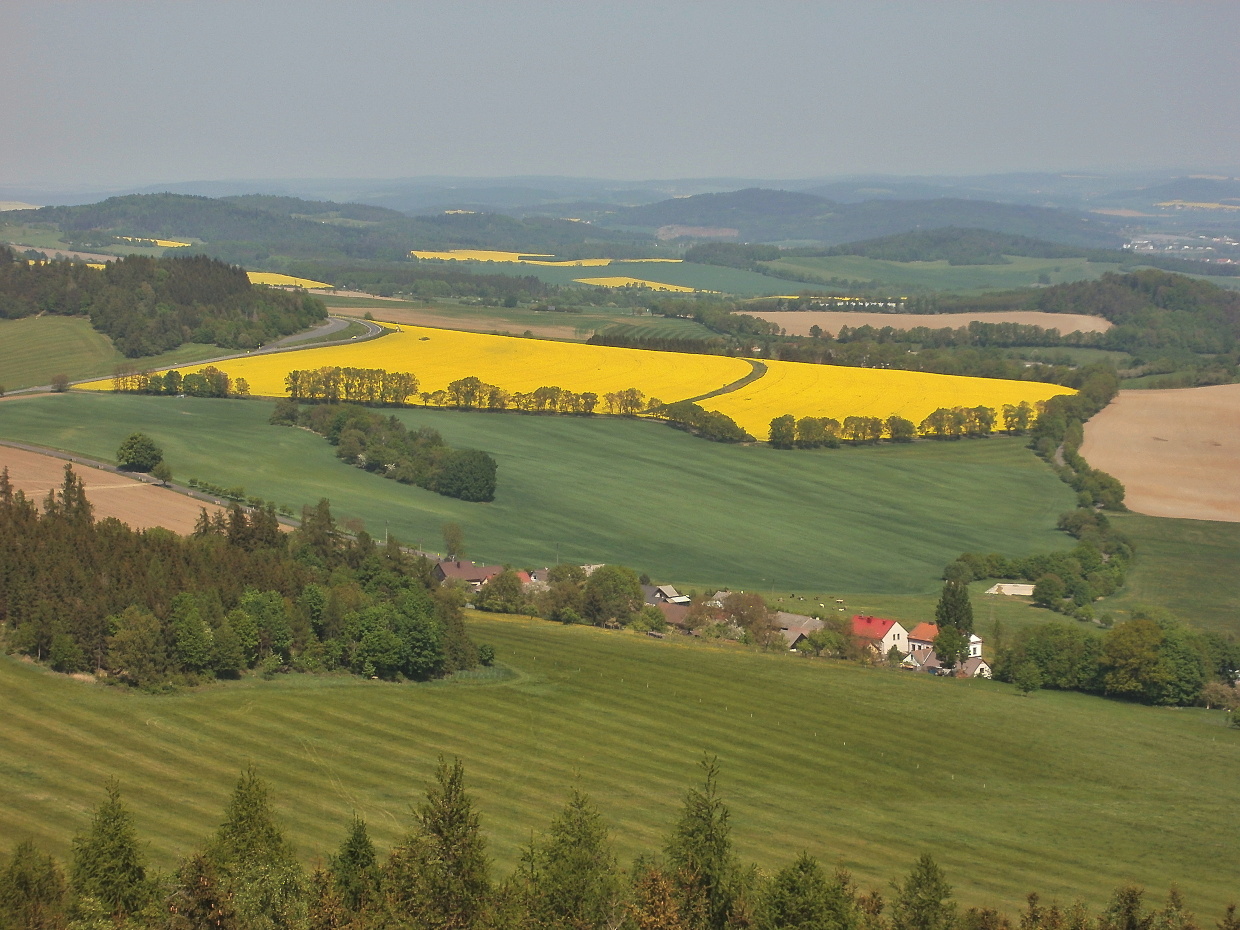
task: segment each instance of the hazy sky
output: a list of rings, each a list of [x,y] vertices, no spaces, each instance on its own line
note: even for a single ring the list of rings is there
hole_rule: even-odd
[[[941,174],[1118,167],[1233,167],[1240,164],[1240,0],[1188,2],[1129,0],[950,0],[835,2],[588,2],[460,2],[306,2],[0,0],[0,185],[119,185],[208,179],[550,174],[628,179],[723,176],[786,178],[862,173]]]

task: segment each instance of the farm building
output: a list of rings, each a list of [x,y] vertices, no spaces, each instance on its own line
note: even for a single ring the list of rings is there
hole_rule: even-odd
[[[985,591],[985,594],[992,594],[1012,596],[1032,596],[1035,585],[1020,583],[997,583]]]
[[[795,649],[800,641],[823,627],[823,621],[807,616],[781,611],[777,611],[773,618],[774,625],[779,628],[786,642],[789,649]]]
[[[672,585],[641,585],[646,605],[657,606],[664,604],[688,605],[692,600],[688,597],[680,594]]]
[[[909,653],[902,663],[903,668],[935,674],[947,674],[946,670],[932,649],[926,648],[918,648]],[[980,655],[972,656],[960,665],[956,672],[959,676],[972,678],[981,677],[989,679],[993,676],[990,666]]]
[[[852,620],[852,631],[854,636],[866,646],[874,651],[880,656],[886,656],[894,646],[902,654],[908,653],[908,634],[904,627],[896,621],[865,615],[853,615]]]
[[[503,566],[483,566],[467,561],[445,561],[438,561],[433,570],[434,576],[440,583],[451,580],[458,580],[463,582],[473,590],[478,590],[481,586],[504,570]]]

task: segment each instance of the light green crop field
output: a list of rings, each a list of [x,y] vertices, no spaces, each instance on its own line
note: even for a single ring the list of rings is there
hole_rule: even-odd
[[[7,391],[49,383],[55,375],[64,374],[73,380],[111,375],[118,364],[136,365],[152,369],[185,364],[222,355],[228,351],[217,346],[187,343],[167,353],[135,360],[128,359],[115,349],[110,339],[94,330],[86,317],[41,316],[43,317],[0,321],[0,385]]]
[[[494,646],[508,676],[422,685],[292,675],[269,682],[254,679],[158,698],[66,679],[10,658],[0,659],[0,834],[11,843],[28,836],[62,858],[100,800],[106,778],[117,777],[154,862],[166,869],[200,845],[214,829],[237,776],[251,762],[270,783],[276,810],[305,862],[322,861],[339,846],[354,810],[367,820],[382,855],[407,830],[438,755],[461,757],[499,872],[513,868],[520,845],[549,823],[575,782],[594,798],[613,832],[622,864],[661,848],[704,752],[718,756],[738,854],[769,869],[784,867],[802,851],[851,869],[863,888],[886,890],[924,852],[933,852],[963,902],[1017,911],[1031,890],[1067,903],[1080,897],[1097,908],[1118,885],[1136,881],[1160,899],[1174,881],[1207,927],[1235,897],[1234,848],[1240,821],[1240,730],[1228,729],[1221,712],[1145,708],[1076,694],[1043,692],[1022,699],[1011,686],[981,681],[959,681],[675,639],[470,614],[470,635]]]
[[[600,277],[629,277],[746,297],[797,294],[804,290],[822,290],[817,287],[779,279],[744,270],[695,263],[629,262],[618,261],[606,266],[559,268],[498,262],[473,265],[485,274],[498,273],[522,276],[533,275],[548,283],[573,287],[586,286],[573,283],[576,279]]]
[[[83,394],[0,403],[0,434],[111,461],[125,436],[141,430],[161,445],[177,480],[197,478],[298,508],[326,496],[339,518],[361,518],[376,537],[389,530],[404,543],[438,549],[443,522],[462,525],[470,558],[535,567],[561,562],[620,562],[675,584],[775,590],[917,594],[937,591],[943,566],[964,551],[998,551],[1018,555],[1069,547],[1071,539],[1053,528],[1059,514],[1073,507],[1073,494],[1017,439],[785,452],[763,445],[735,446],[707,442],[656,423],[609,418],[570,418],[410,409],[394,414],[411,427],[432,426],[453,446],[488,450],[500,464],[496,500],[491,504],[465,503],[375,476],[340,462],[328,442],[305,430],[267,425],[271,402]]]
[[[994,265],[951,265],[945,260],[930,262],[897,262],[849,255],[811,258],[793,257],[763,264],[773,270],[784,269],[828,279],[837,277],[853,281],[861,281],[891,289],[907,288],[911,291],[949,291],[961,293],[1034,286],[1039,283],[1055,284],[1100,278],[1106,272],[1119,270],[1119,264],[1089,262],[1082,258],[1043,259],[1024,257],[1009,257],[1010,264]],[[1040,275],[1046,275],[1047,281],[1039,282]]]
[[[53,224],[30,224],[7,222],[0,222],[0,242],[10,242],[38,248],[61,249],[68,250],[72,248],[61,241],[61,232]]]

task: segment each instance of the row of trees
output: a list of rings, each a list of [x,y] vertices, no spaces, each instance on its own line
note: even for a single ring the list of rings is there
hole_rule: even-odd
[[[997,679],[1015,683],[1024,690],[1040,687],[1099,694],[1156,705],[1185,706],[1206,703],[1225,706],[1230,693],[1232,705],[1240,703],[1233,681],[1240,670],[1240,646],[1217,634],[1201,632],[1180,625],[1173,617],[1157,611],[1135,610],[1132,619],[1101,632],[1076,624],[1055,622],[1022,628],[1011,640],[999,644],[992,664]]]
[[[185,395],[195,397],[250,397],[250,388],[246,378],[233,378],[211,364],[197,371],[184,375],[175,369],[162,373],[138,372],[127,366],[118,367],[113,374],[112,382],[114,392],[132,392],[165,396]]]
[[[945,874],[929,853],[921,854],[903,880],[892,881],[888,895],[877,889],[862,893],[846,869],[829,872],[806,851],[776,870],[743,863],[733,847],[731,813],[720,792],[717,760],[702,759],[702,784],[689,790],[658,854],[640,856],[627,871],[620,868],[606,821],[589,796],[575,787],[557,816],[523,848],[516,870],[497,881],[478,811],[458,759],[449,764],[441,756],[433,781],[414,810],[407,833],[384,857],[374,845],[365,822],[354,815],[336,852],[308,875],[273,811],[268,787],[252,768],[242,775],[228,803],[219,829],[169,875],[149,868],[131,815],[113,781],[87,828],[75,839],[68,874],[29,840],[18,843],[0,874],[0,925],[13,930],[370,930],[809,930],[1091,930],[1200,930],[1174,886],[1163,906],[1151,908],[1139,886],[1121,886],[1098,914],[1079,903],[1065,909],[1031,894],[1023,911],[1011,916],[991,907],[960,908]],[[1219,930],[1239,930],[1234,904],[1218,924]]]
[[[276,403],[270,422],[277,425],[301,426],[324,436],[336,449],[337,457],[348,463],[403,483],[416,485],[443,495],[473,502],[486,502],[494,499],[497,477],[497,463],[488,453],[478,450],[460,450],[449,447],[437,431],[426,426],[410,432],[397,417],[383,415],[353,404],[323,404],[302,408],[293,399],[282,399]]]
[[[237,505],[210,518],[204,510],[193,536],[182,538],[158,529],[138,533],[114,519],[95,521],[81,481],[67,465],[62,486],[49,493],[41,508],[12,487],[6,470],[0,471],[0,614],[6,650],[21,653],[63,672],[96,671],[114,681],[145,688],[237,676],[252,668],[267,673],[340,669],[387,678],[429,678],[476,665],[478,652],[465,634],[461,613],[463,592],[433,583],[429,561],[409,557],[394,539],[381,548],[363,531],[352,537],[339,531],[326,500],[305,511],[299,529],[283,533],[272,505],[248,511]]]
[[[7,247],[0,246],[0,318],[17,318],[43,313],[90,316],[92,327],[111,338],[118,351],[131,358],[157,354],[191,341],[241,349],[254,348],[275,338],[301,331],[326,317],[325,305],[311,296],[251,286],[244,270],[204,256],[159,258],[132,256],[108,263],[101,270],[65,260],[31,265]]]
[[[938,408],[917,424],[896,415],[885,418],[862,416],[848,416],[843,422],[831,417],[804,417],[799,419],[790,414],[772,419],[769,430],[769,441],[774,447],[783,449],[800,448],[838,447],[842,441],[854,444],[875,443],[884,439],[894,442],[908,442],[919,436],[935,439],[979,438],[994,434],[999,415],[992,407],[969,407]],[[1002,417],[1004,430],[1014,435],[1025,433],[1035,421],[1043,404],[1033,405],[1022,401],[1018,404],[1004,404]]]

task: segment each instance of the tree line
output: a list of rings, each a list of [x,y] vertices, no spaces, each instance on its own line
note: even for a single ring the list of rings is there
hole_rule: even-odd
[[[987,437],[994,433],[1000,417],[994,407],[967,407],[939,408],[929,414],[918,424],[896,415],[885,418],[862,416],[847,416],[842,422],[832,417],[796,417],[790,414],[771,419],[768,436],[770,444],[779,449],[808,448],[838,448],[842,441],[852,444],[872,444],[884,440],[895,442],[910,442],[918,436],[941,440]],[[1025,434],[1035,421],[1042,404],[1033,405],[1024,400],[1018,404],[1004,404],[1002,421],[1003,427],[1010,435]]]
[[[292,401],[333,404],[343,402],[374,404],[409,405],[415,397],[425,406],[448,407],[465,410],[514,411],[526,413],[589,416],[599,412],[632,417],[641,416],[662,420],[673,426],[713,441],[735,442],[753,439],[729,417],[689,401],[666,404],[634,387],[600,394],[593,392],[576,392],[553,385],[539,387],[527,392],[511,392],[472,375],[456,379],[440,390],[418,392],[419,382],[415,375],[378,369],[345,369],[337,367],[325,367],[315,370],[291,371],[286,378],[286,387]]]
[[[445,496],[473,502],[486,502],[495,499],[497,464],[488,453],[478,450],[460,450],[451,448],[434,428],[423,427],[411,432],[394,416],[387,417],[354,404],[323,404],[302,408],[292,398],[278,400],[269,422],[275,425],[301,426],[323,436],[336,448],[336,454],[342,461],[406,484],[412,484]]]
[[[804,850],[783,865],[744,864],[733,847],[731,811],[720,790],[718,760],[703,757],[701,783],[687,790],[659,850],[643,854],[626,870],[620,867],[609,825],[589,795],[574,787],[557,815],[522,848],[518,865],[508,876],[496,877],[480,812],[467,786],[462,763],[441,758],[421,801],[412,811],[403,837],[385,855],[373,844],[366,822],[354,813],[337,848],[308,873],[273,810],[269,786],[252,767],[243,772],[223,812],[221,826],[168,874],[149,867],[131,812],[123,802],[118,782],[110,781],[89,823],[75,839],[67,870],[28,839],[17,843],[0,873],[0,925],[16,930],[316,930],[851,930],[1202,930],[1174,884],[1164,903],[1150,901],[1140,886],[1120,886],[1098,912],[1079,902],[1066,906],[1029,894],[1024,908],[1010,914],[989,906],[961,908],[946,875],[931,853],[923,853],[889,890],[862,891],[844,867],[830,871]],[[1234,903],[1226,909],[1217,930],[1240,929]]]
[[[80,478],[66,465],[63,483],[39,505],[11,487],[7,469],[0,471],[0,608],[5,650],[24,654],[61,672],[96,671],[115,683],[156,689],[215,678],[234,678],[252,669],[265,674],[338,669],[391,679],[436,677],[478,664],[478,651],[465,633],[460,611],[465,599],[459,590],[434,584],[429,560],[409,556],[393,538],[380,547],[363,531],[351,536],[339,531],[327,500],[304,510],[300,528],[283,533],[273,505],[248,510],[236,504],[211,518],[204,509],[193,535],[183,538],[162,530],[135,531],[113,518],[95,521]]]
[[[280,336],[296,333],[326,318],[325,305],[311,296],[252,286],[243,269],[203,256],[156,258],[133,256],[110,262],[100,269],[65,260],[33,265],[19,258],[12,249],[0,245],[0,318],[18,318],[43,313],[89,316],[93,328],[111,338],[118,351],[130,358],[159,354],[191,341],[249,350]]]
[[[138,372],[127,366],[120,366],[114,371],[112,379],[113,390],[117,392],[131,392],[162,396],[181,396],[224,398],[229,397],[250,397],[250,388],[246,378],[233,378],[211,364],[199,370],[183,376],[179,370],[173,369],[163,373]]]

